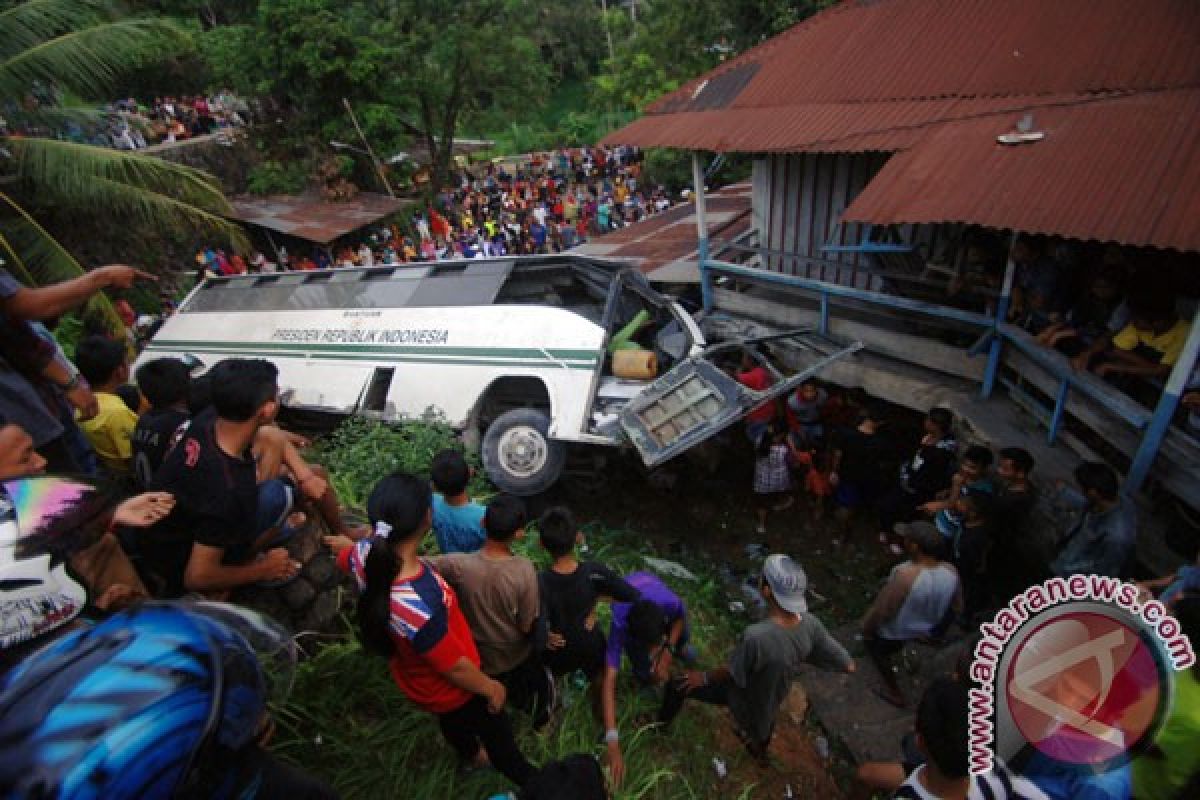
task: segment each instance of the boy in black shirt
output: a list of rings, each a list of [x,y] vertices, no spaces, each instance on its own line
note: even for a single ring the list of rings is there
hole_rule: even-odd
[[[879,403],[869,403],[862,408],[857,427],[835,431],[832,440],[830,483],[835,489],[835,501],[838,507],[837,517],[842,535],[847,535],[850,529],[850,519],[855,509],[867,507],[874,503],[885,483],[884,466],[890,459],[890,441],[881,431],[886,411]]]
[[[601,687],[605,663],[606,639],[604,632],[596,623],[595,608],[599,600],[633,603],[641,594],[606,565],[591,561],[579,562],[574,555],[574,547],[583,541],[570,512],[561,506],[547,509],[539,521],[540,543],[554,560],[549,568],[539,574],[541,603],[548,630],[546,650],[542,654],[543,662],[557,677],[580,670],[589,679],[589,695],[595,717],[603,723]],[[607,740],[610,762],[621,763],[618,741],[614,738]],[[615,709],[615,696],[610,707]]]
[[[257,483],[256,466],[250,451],[257,429],[273,420],[278,410],[277,369],[269,361],[254,359],[230,359],[217,364],[211,372],[212,408],[196,417],[175,447],[171,449],[152,482],[152,488],[172,493],[177,500],[172,514],[138,538],[143,562],[162,594],[173,597],[190,590],[224,598],[234,588],[258,582],[287,580],[300,569],[284,548],[265,549],[291,509],[295,490],[288,481],[277,480]]]
[[[956,469],[957,441],[953,433],[954,416],[948,409],[932,408],[924,420],[924,434],[913,457],[902,465],[899,484],[881,497],[878,504],[881,543],[889,543],[896,523],[909,521],[915,518],[919,507],[935,499],[938,493],[950,487]],[[903,549],[893,543],[892,548],[896,555],[902,554]]]
[[[187,405],[190,377],[188,368],[180,359],[162,358],[145,363],[137,369],[135,377],[140,391],[150,405],[150,409],[140,417],[131,439],[135,482],[140,490],[144,491],[161,465],[174,440],[177,431],[189,418]]]
[[[603,631],[595,625],[595,606],[600,599],[634,603],[640,593],[604,564],[591,561],[579,562],[574,555],[574,547],[583,541],[570,512],[563,507],[554,507],[544,513],[539,522],[540,542],[554,560],[549,569],[542,571],[540,577],[544,593],[542,600],[550,634],[544,663],[560,676],[580,669],[590,680],[598,676],[604,665],[605,639]]]

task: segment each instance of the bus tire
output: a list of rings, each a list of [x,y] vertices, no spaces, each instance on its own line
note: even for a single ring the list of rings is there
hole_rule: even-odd
[[[531,408],[520,408],[507,411],[495,419],[485,433],[481,450],[484,467],[491,481],[503,491],[520,496],[534,495],[548,490],[561,476],[566,460],[566,448],[564,444],[549,437],[550,418],[542,411]]]

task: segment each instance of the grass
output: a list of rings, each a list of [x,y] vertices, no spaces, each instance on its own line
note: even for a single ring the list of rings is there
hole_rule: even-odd
[[[384,660],[362,652],[346,620],[346,634],[317,648],[299,665],[288,705],[276,711],[279,730],[273,749],[283,757],[330,781],[346,798],[484,798],[513,788],[496,772],[460,775],[455,756],[441,738],[434,718],[411,705],[393,683]],[[746,758],[741,752],[721,752],[717,731],[726,724],[721,712],[696,704],[683,713],[666,736],[646,725],[656,708],[656,699],[641,694],[624,674],[618,690],[618,709],[627,780],[614,799],[659,798],[666,800],[749,797],[754,787],[716,778],[711,758],[717,754],[733,767]],[[318,447],[319,458],[330,468],[336,487],[354,503],[360,503],[378,478],[397,467],[423,473],[437,450],[454,445],[453,432],[436,420],[389,428],[360,420],[347,423]],[[683,561],[697,580],[663,577],[687,603],[692,637],[704,666],[722,662],[746,618],[727,610],[734,596],[717,576],[716,565],[699,557]],[[515,715],[520,745],[535,765],[576,753],[603,754],[600,727],[593,718],[581,681],[565,680],[562,687],[565,707],[547,735],[532,734],[526,715]],[[632,530],[614,529],[593,523],[583,526],[589,550],[582,556],[604,562],[623,574],[645,568],[644,555],[658,555],[647,538]],[[542,567],[546,560],[532,533],[515,547]],[[601,623],[607,625],[606,607],[601,606]],[[476,487],[482,492],[487,485],[479,478]]]
[[[442,741],[433,717],[412,707],[393,684],[384,660],[364,653],[349,632],[339,641],[326,645],[299,666],[290,703],[278,712],[279,733],[275,751],[328,780],[347,798],[423,797],[486,797],[512,788],[503,777],[491,771],[464,777],[458,771],[454,754]],[[691,798],[731,796],[716,782],[711,763],[717,743],[714,734],[715,711],[697,706],[679,717],[668,736],[647,727],[657,702],[641,695],[631,681],[623,680],[618,691],[619,719],[628,778],[614,798]],[[562,681],[564,709],[548,735],[533,734],[524,715],[515,715],[522,750],[536,765],[579,752],[602,756],[604,748],[581,681]],[[700,566],[688,565],[701,571],[696,582],[667,579],[688,604],[693,635],[705,664],[716,663],[732,642],[738,622],[726,611],[723,587]],[[643,568],[643,546],[634,532],[608,530],[595,525],[586,528],[590,544],[588,557],[598,559],[625,573]],[[533,536],[517,548],[540,559]],[[720,753],[726,761],[741,754]]]

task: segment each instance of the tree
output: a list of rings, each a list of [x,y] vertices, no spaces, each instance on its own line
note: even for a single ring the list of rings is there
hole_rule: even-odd
[[[24,99],[11,111],[6,110],[8,128],[0,129],[0,251],[13,271],[32,285],[60,281],[83,273],[82,266],[39,220],[43,209],[54,209],[56,217],[106,218],[111,226],[201,230],[223,238],[240,240],[241,231],[223,217],[230,210],[216,181],[201,171],[132,153],[50,138],[49,134],[68,121],[93,125],[113,116],[87,110],[63,108],[53,97],[62,91],[84,98],[103,98],[121,73],[168,46],[177,46],[186,39],[178,28],[159,19],[119,17],[107,0],[25,0],[0,11],[0,97]],[[31,135],[12,135],[22,130]]]
[[[719,64],[722,60],[748,49],[832,4],[833,0],[809,0],[798,2],[787,0],[643,0],[639,3],[636,24],[610,12],[609,24],[624,27],[614,54],[595,81],[595,87],[600,98],[623,108],[640,110],[655,99]]]
[[[379,20],[375,28],[381,48],[398,95],[393,101],[412,114],[423,143],[431,158],[431,187],[438,188],[446,183],[452,162],[454,138],[467,116],[482,108],[508,109],[540,105],[552,85],[536,43],[524,33],[535,19],[533,4],[525,0],[475,0],[471,2],[447,3],[436,0],[388,0],[366,4],[372,17]]]

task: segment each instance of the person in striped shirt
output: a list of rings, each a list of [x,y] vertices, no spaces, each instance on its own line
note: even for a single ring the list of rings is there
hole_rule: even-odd
[[[507,694],[504,685],[482,673],[477,649],[456,594],[431,564],[417,557],[417,547],[431,525],[431,490],[427,481],[399,471],[384,478],[373,490],[366,508],[375,533],[338,553],[338,566],[353,576],[360,592],[357,614],[363,644],[369,652],[388,658],[392,679],[411,702],[436,716],[442,734],[466,766],[489,763],[520,787],[535,773],[514,740],[511,721],[504,709]]]

